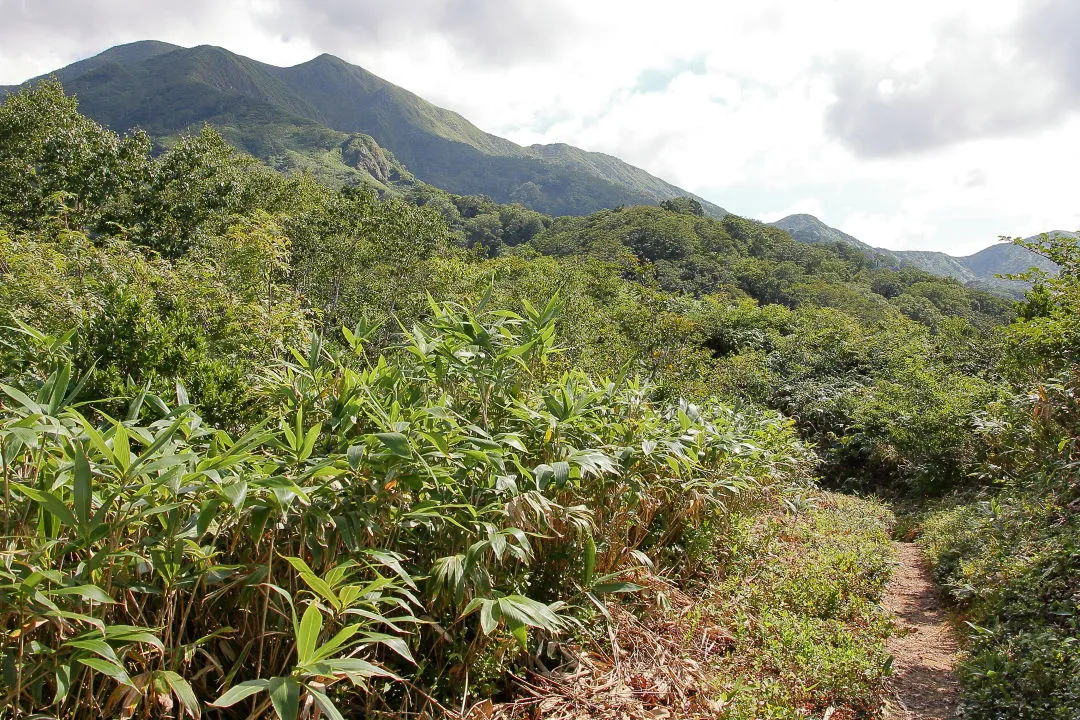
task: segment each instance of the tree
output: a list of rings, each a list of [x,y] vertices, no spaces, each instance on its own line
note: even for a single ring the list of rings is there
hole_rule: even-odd
[[[30,229],[56,218],[67,227],[99,229],[110,220],[117,219],[132,192],[144,176],[149,161],[150,139],[143,133],[137,132],[123,139],[79,113],[76,100],[66,96],[58,80],[45,80],[8,97],[0,107],[0,211],[16,228]]]
[[[204,126],[198,135],[184,137],[152,164],[147,182],[139,187],[130,223],[141,242],[168,256],[175,257],[187,252],[199,234],[224,231],[234,216],[251,213],[259,208],[271,209],[284,201],[286,184],[281,176],[262,166],[254,158],[235,151],[211,126]]]
[[[672,199],[661,202],[659,206],[667,210],[673,212],[698,216],[704,216],[704,209],[698,201],[692,198],[684,196],[680,196]]]

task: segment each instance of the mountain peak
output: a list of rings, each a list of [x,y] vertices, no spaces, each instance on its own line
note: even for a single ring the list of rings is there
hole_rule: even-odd
[[[117,45],[98,54],[98,56],[111,55],[122,55],[127,58],[140,57],[146,57],[182,49],[182,46],[158,40],[141,40],[128,43]]]
[[[789,215],[777,221],[768,224],[788,232],[797,240],[807,243],[839,243],[856,247],[866,252],[877,253],[876,249],[845,233],[829,226],[818,218],[810,214],[802,213]]]
[[[795,222],[793,221],[805,222],[824,225],[825,223],[815,216],[805,213],[795,213],[787,216],[776,222]]]
[[[348,65],[349,63],[343,59],[335,55],[328,53],[321,53],[309,62],[329,63],[338,64],[344,64]]]
[[[144,62],[158,56],[184,49],[180,46],[156,40],[142,40],[115,46],[90,57],[80,60],[46,75],[39,76],[27,81],[24,85],[55,75],[63,84],[68,85],[80,77],[109,66],[127,66]],[[14,91],[17,86],[12,86],[9,90]]]
[[[334,55],[322,54],[300,65],[281,67],[259,62],[209,44],[187,49],[154,40],[121,45],[56,72],[68,93],[77,95],[84,113],[121,133],[139,126],[157,139],[174,138],[208,123],[218,128],[227,141],[265,161],[282,167],[324,170],[335,182],[358,182],[355,168],[341,159],[352,135],[370,136],[379,148],[389,150],[410,176],[457,195],[488,195],[499,202],[517,202],[550,215],[582,215],[622,205],[654,204],[689,193],[617,158],[561,144],[528,148],[483,131],[457,113],[437,106]],[[723,216],[725,210],[701,201],[708,213]]]

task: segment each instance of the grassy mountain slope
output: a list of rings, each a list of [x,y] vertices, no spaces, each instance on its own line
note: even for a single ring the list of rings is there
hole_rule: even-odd
[[[160,146],[171,146],[180,134],[196,131],[204,122],[213,125],[231,144],[281,170],[310,170],[326,179],[339,182],[370,182],[387,188],[392,181],[410,177],[407,171],[387,152],[368,136],[334,130],[303,116],[314,113],[314,108],[269,71],[273,68],[209,45],[188,49],[164,43],[148,41],[119,46],[55,72],[67,91],[80,99],[80,110],[111,128],[124,131],[139,127],[149,133]]]
[[[965,267],[980,277],[985,277],[993,273],[1012,274],[1025,272],[1032,267],[1055,274],[1059,269],[1056,264],[1036,254],[1015,245],[1003,243],[989,247],[979,252],[961,259]],[[1053,231],[1048,234],[1054,236],[1076,237],[1076,234],[1062,231]]]
[[[163,143],[208,122],[217,128],[232,144],[281,169],[308,168],[340,181],[373,179],[383,184],[409,175],[458,195],[486,194],[501,202],[517,202],[550,215],[578,215],[620,205],[651,203],[690,194],[616,158],[562,145],[524,147],[484,132],[458,114],[439,107],[356,66],[327,54],[290,68],[274,67],[209,45],[186,49],[157,42],[140,42],[114,48],[55,72],[68,91],[78,96],[83,112],[120,132],[140,127]],[[360,141],[393,170],[382,178],[368,166],[355,168],[348,161],[348,144],[362,135],[373,139]],[[727,212],[698,198],[709,213],[720,217]]]
[[[839,242],[857,247],[866,252],[873,253],[876,249],[848,234],[827,225],[814,216],[807,214],[794,214],[769,224],[788,232],[795,239],[801,242],[812,244],[833,243]]]
[[[707,214],[718,218],[728,214],[726,210],[697,196],[693,196],[685,191],[615,157],[607,154],[587,151],[562,143],[543,145],[533,145],[528,148],[544,159],[565,164],[609,178],[622,185],[632,188],[656,201],[660,201],[682,195],[694,197],[700,203]]]
[[[958,257],[935,251],[892,251],[873,247],[841,231],[827,225],[814,216],[801,214],[789,216],[770,224],[787,232],[798,241],[811,244],[840,243],[853,246],[887,259],[890,265],[914,267],[942,277],[950,277],[982,289],[1002,293],[1018,295],[1027,287],[1025,283],[998,279],[995,275],[1022,273],[1033,267],[1052,273],[1058,269],[1055,264],[1026,249],[1005,243],[989,247],[970,256]],[[1055,230],[1053,234],[1072,235]]]
[[[899,259],[902,264],[913,266],[943,277],[952,277],[963,282],[969,282],[979,279],[979,275],[966,266],[962,258],[954,257],[942,252],[913,250],[911,251],[890,251],[891,255]],[[987,276],[992,278],[994,270]]]

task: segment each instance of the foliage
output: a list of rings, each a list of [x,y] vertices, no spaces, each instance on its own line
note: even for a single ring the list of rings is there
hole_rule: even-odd
[[[96,244],[81,232],[63,229],[11,236],[0,230],[0,258],[6,265],[5,281],[0,284],[0,306],[19,319],[50,333],[61,334],[77,324],[83,328],[72,351],[80,368],[95,367],[85,390],[94,399],[130,396],[143,389],[166,394],[182,380],[206,418],[233,429],[257,416],[248,376],[302,336],[304,320],[294,293],[280,285],[284,247],[271,225],[235,225],[228,233],[176,263],[147,257],[132,243],[119,240]],[[24,372],[28,338],[13,333],[0,349],[0,373],[10,375]],[[116,414],[121,406],[107,403],[98,408]]]
[[[3,449],[5,554],[3,606],[10,707],[152,712],[174,705],[198,717],[202,699],[217,697],[214,707],[230,707],[264,690],[270,694],[254,706],[293,719],[304,697],[326,709],[374,702],[377,689],[405,674],[435,685],[451,664],[483,654],[487,636],[502,627],[525,648],[533,635],[563,632],[594,596],[617,589],[619,574],[646,561],[693,574],[692,559],[670,551],[688,530],[725,516],[727,500],[760,491],[780,476],[804,473],[807,457],[784,422],[682,403],[665,409],[650,402],[648,388],[629,381],[597,383],[578,373],[550,374],[557,303],[525,314],[434,307],[432,324],[414,327],[401,350],[369,361],[363,345],[366,330],[345,331],[348,351],[334,351],[315,336],[308,351],[269,369],[261,386],[277,420],[235,438],[202,422],[179,385],[171,407],[161,395],[142,392],[130,401],[124,420],[86,415],[76,402],[85,382],[68,349],[72,334],[56,338],[23,326],[34,353],[23,359],[20,386],[4,385]]]
[[[846,496],[803,491],[786,500],[786,511],[744,526],[742,536],[731,546],[732,560],[725,578],[709,593],[708,612],[718,614],[734,632],[734,646],[723,663],[714,691],[726,700],[724,718],[800,718],[826,711],[829,707],[858,714],[875,713],[880,706],[890,662],[883,646],[890,624],[880,605],[893,557],[889,537],[890,513],[878,502]]]
[[[58,82],[42,82],[33,92],[17,93],[0,105],[0,203],[0,211],[8,223],[19,229],[35,228],[51,217],[64,223],[95,226],[111,219],[118,197],[136,190],[144,170],[142,161],[151,146],[146,134],[137,133],[123,139],[78,113],[76,100],[66,97]]]
[[[936,574],[953,599],[965,609],[972,628],[969,653],[962,667],[964,717],[976,718],[1072,718],[1080,711],[1080,594],[1080,525],[1076,512],[1080,499],[1080,478],[1077,474],[1080,431],[1078,355],[1073,339],[1077,316],[1077,240],[1061,236],[1027,244],[1063,266],[1058,279],[1041,278],[1020,310],[1021,320],[1005,330],[1003,367],[1022,393],[990,407],[981,420],[980,432],[989,451],[981,473],[992,483],[977,493],[953,498],[925,514],[921,541],[933,563]]]
[[[412,181],[406,199],[380,194],[380,186],[327,187],[308,175],[284,176],[239,153],[209,127],[154,154],[142,134],[122,138],[83,117],[54,82],[10,96],[0,113],[0,303],[5,329],[0,346],[0,458],[5,484],[0,580],[6,704],[28,712],[216,716],[368,715],[398,705],[419,712],[495,693],[512,665],[555,637],[600,637],[610,595],[633,595],[650,572],[690,584],[720,574],[722,593],[711,599],[737,635],[736,662],[720,670],[732,717],[789,716],[836,701],[871,714],[881,688],[883,623],[871,608],[883,582],[885,516],[872,504],[803,492],[787,499],[787,516],[755,520],[778,486],[804,485],[815,471],[832,484],[926,497],[961,488],[967,501],[927,518],[924,538],[941,578],[978,628],[965,671],[970,717],[1073,715],[1076,588],[1077,294],[1075,239],[1058,235],[1034,246],[1063,267],[1059,278],[1041,278],[1014,313],[1003,301],[913,269],[892,270],[852,247],[800,244],[776,229],[737,217],[708,218],[687,199],[560,219],[480,195],[451,195]],[[355,136],[344,150],[388,179],[394,168],[375,142]],[[812,688],[795,686],[811,670],[823,680]]]

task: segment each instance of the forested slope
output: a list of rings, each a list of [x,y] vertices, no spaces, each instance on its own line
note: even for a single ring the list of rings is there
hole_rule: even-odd
[[[608,652],[628,689],[643,681],[648,692],[610,695],[622,712],[710,713],[728,718],[799,717],[833,707],[872,715],[882,702],[887,624],[878,603],[889,565],[888,513],[875,504],[822,494],[813,482],[980,503],[988,492],[1003,553],[1015,531],[1072,538],[1066,509],[1075,503],[1075,246],[1059,238],[1045,251],[1065,269],[1020,307],[923,272],[884,268],[856,249],[808,246],[775,229],[735,217],[712,220],[690,199],[555,220],[515,206],[422,188],[402,199],[269,170],[206,129],[155,157],[146,135],[118,136],[83,116],[57,85],[45,83],[0,105],[0,304],[7,326],[0,349],[4,562],[0,568],[5,705],[25,713],[249,716],[448,714],[528,711],[521,677],[600,677],[612,669],[585,660]],[[1058,592],[1004,615],[981,563],[937,517],[926,523],[943,578],[964,567],[975,611],[999,618],[1005,630],[976,648],[968,678],[971,708],[1003,707],[1032,672],[1008,648],[1048,631],[1068,658],[1076,616],[1066,616],[1077,561],[1065,542],[1048,548],[1038,572],[1052,567]],[[620,661],[617,646],[635,639],[701,671],[694,694]],[[1044,710],[1065,718],[1076,707],[1074,675],[1053,675]],[[1031,514],[1021,500],[1043,493],[1045,511]],[[1037,440],[1038,459],[1012,451]]]
[[[458,114],[438,106],[355,65],[325,54],[293,67],[276,67],[212,46],[185,48],[151,40],[119,46],[55,71],[55,76],[81,101],[84,113],[117,132],[143,130],[164,147],[209,123],[234,146],[284,171],[307,170],[332,183],[347,184],[372,180],[407,190],[415,178],[456,194],[486,194],[504,202],[516,202],[549,214],[583,214],[622,204],[655,203],[688,193],[640,169],[611,156],[562,145],[524,147],[483,131]],[[366,162],[358,162],[350,147],[360,141],[375,156],[385,158],[392,172],[382,177]],[[712,214],[721,216],[727,211],[701,200]],[[0,88],[1,96],[14,88]]]

